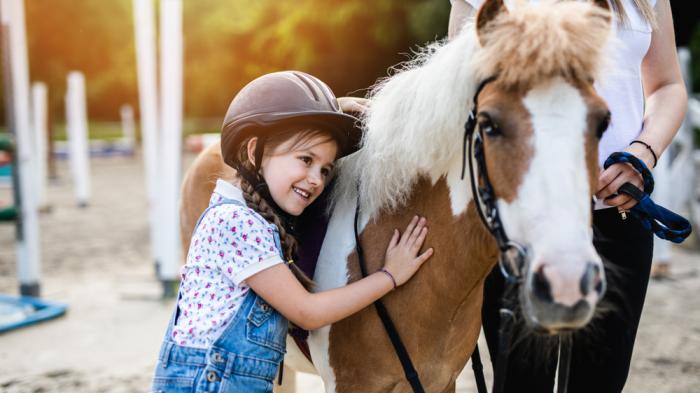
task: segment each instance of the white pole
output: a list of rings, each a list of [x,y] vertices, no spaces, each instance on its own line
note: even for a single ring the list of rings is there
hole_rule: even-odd
[[[657,167],[653,170],[656,185],[654,193],[654,200],[661,205],[675,211],[686,206],[693,197],[695,192],[693,179],[695,175],[693,154],[694,148],[690,113],[687,113],[683,123],[670,146],[665,153],[659,160]],[[672,258],[672,244],[667,241],[654,237],[653,259],[657,263],[670,263]],[[692,92],[692,81],[690,71],[690,51],[686,48],[678,48],[678,56],[684,80],[688,91]]]
[[[161,259],[157,253],[162,249],[157,243],[160,239],[158,235],[157,206],[158,172],[158,113],[157,92],[156,59],[153,0],[133,0],[136,47],[136,54],[139,90],[139,105],[145,179],[149,212],[151,251],[152,260],[157,264]]]
[[[83,207],[87,206],[91,196],[89,162],[89,152],[85,89],[85,80],[83,74],[77,71],[73,71],[68,74],[67,80],[66,109],[67,129],[69,144],[69,156],[74,185],[78,206]]]
[[[158,253],[162,258],[160,268],[161,280],[164,285],[166,295],[174,295],[173,284],[176,280],[180,258],[180,248],[178,203],[180,187],[182,136],[182,0],[160,0],[160,21],[161,77],[160,81],[161,103],[161,139],[162,153],[159,158],[161,179],[160,192],[162,196],[159,213],[160,217],[159,222],[163,224],[159,231],[163,236],[163,241],[159,243],[163,250]]]
[[[39,209],[44,209],[48,208],[47,191],[48,164],[47,150],[48,142],[47,113],[47,85],[38,81],[32,84],[32,124],[34,132],[36,154],[37,160],[37,205]]]
[[[124,145],[128,150],[133,151],[135,144],[135,138],[134,115],[133,108],[127,104],[123,104],[120,109],[120,113],[122,126],[122,130],[123,134],[122,139]]]
[[[7,54],[10,78],[6,78],[12,97],[12,126],[16,142],[16,152],[19,177],[18,188],[20,216],[18,223],[17,250],[18,275],[20,286],[20,294],[28,296],[40,296],[40,241],[38,217],[36,206],[35,177],[36,164],[34,160],[32,134],[30,119],[29,77],[24,8],[23,0],[0,0],[0,11],[3,29],[6,34],[7,44]]]

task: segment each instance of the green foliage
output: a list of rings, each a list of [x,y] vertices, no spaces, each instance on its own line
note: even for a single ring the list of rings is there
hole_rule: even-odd
[[[360,95],[379,78],[386,75],[388,67],[404,59],[411,47],[445,36],[450,3],[444,0],[297,0],[293,1],[265,0],[183,0],[184,56],[184,103],[186,118],[221,118],[233,96],[245,83],[264,73],[285,69],[296,69],[312,73],[328,83],[338,95]],[[119,106],[126,103],[138,108],[138,102],[132,0],[33,0],[25,2],[31,81],[45,81],[49,85],[50,117],[53,122],[62,122],[64,118],[64,99],[67,73],[76,69],[85,73],[89,116],[92,120],[119,120]]]
[[[409,1],[377,0],[370,2],[363,0],[299,0],[291,2],[265,0],[256,2],[254,6],[244,5],[238,1],[223,4],[219,1],[207,0],[206,6],[196,3],[187,3],[185,12],[187,88],[189,93],[185,105],[188,113],[221,116],[233,96],[245,83],[262,74],[283,69],[296,69],[312,73],[328,83],[338,95],[357,93],[372,85],[377,78],[385,75],[388,67],[403,59],[400,54],[427,36],[434,37],[446,29],[449,3],[440,1]],[[426,7],[427,3],[440,4],[443,9],[442,14]],[[418,20],[421,14],[427,14],[422,24],[413,22],[408,19]],[[419,7],[430,12],[419,12]]]
[[[691,76],[693,83],[693,91],[700,92],[700,23],[697,23],[693,31],[690,42],[689,47],[691,54]]]

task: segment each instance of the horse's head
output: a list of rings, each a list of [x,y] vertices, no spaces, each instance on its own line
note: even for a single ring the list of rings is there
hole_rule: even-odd
[[[494,191],[501,220],[508,237],[526,247],[528,256],[521,295],[521,304],[527,320],[539,330],[553,332],[581,327],[588,322],[605,289],[603,264],[592,243],[591,202],[597,186],[598,171],[598,142],[609,121],[609,109],[593,88],[593,80],[609,34],[610,16],[608,8],[582,2],[561,2],[552,4],[524,5],[508,11],[501,0],[487,0],[478,13],[475,25],[481,46],[479,54],[481,78],[494,77],[493,81],[485,85],[478,95],[477,125],[483,133],[486,166]]]

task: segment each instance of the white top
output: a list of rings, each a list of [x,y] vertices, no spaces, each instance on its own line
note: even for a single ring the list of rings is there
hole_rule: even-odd
[[[180,299],[178,303],[180,312],[177,322],[172,331],[172,338],[178,345],[200,348],[209,348],[236,314],[250,288],[246,285],[245,280],[258,272],[283,262],[274,239],[274,226],[253,210],[246,207],[242,192],[239,188],[223,180],[218,180],[210,200],[209,207],[227,199],[240,201],[244,205],[226,204],[211,208],[204,216],[192,236],[186,262],[181,271]]]
[[[610,126],[603,136],[599,144],[599,165],[601,169],[605,160],[614,152],[623,150],[642,132],[645,100],[642,86],[641,71],[641,63],[649,49],[651,40],[652,28],[640,13],[632,0],[622,0],[628,21],[624,23],[616,16],[617,23],[613,24],[613,33],[616,41],[608,49],[606,71],[595,84],[598,94],[606,101],[612,115]],[[465,1],[477,10],[484,0],[458,0]],[[595,208],[609,207],[598,201]],[[657,0],[648,0],[653,8]]]

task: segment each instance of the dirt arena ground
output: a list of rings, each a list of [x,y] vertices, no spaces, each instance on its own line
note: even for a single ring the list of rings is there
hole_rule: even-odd
[[[103,158],[91,160],[93,202],[86,208],[76,208],[66,162],[58,161],[59,178],[48,187],[52,211],[41,216],[42,274],[42,294],[45,299],[69,304],[68,314],[58,319],[0,335],[0,392],[15,393],[64,392],[147,392],[155,357],[174,302],[160,300],[161,287],[155,277],[149,254],[147,213],[142,164],[137,158]],[[700,254],[687,248],[675,248],[672,280],[651,283],[626,392],[683,393],[700,392]],[[17,294],[14,234],[13,225],[0,225],[0,294]],[[306,393],[322,392],[322,385],[316,377],[301,374],[297,380],[298,391]],[[459,393],[476,392],[469,366],[458,380]],[[10,198],[8,189],[0,189],[0,206]]]

